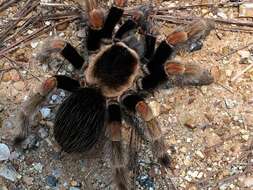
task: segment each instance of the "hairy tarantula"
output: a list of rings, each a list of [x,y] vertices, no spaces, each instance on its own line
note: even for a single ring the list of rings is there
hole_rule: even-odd
[[[54,137],[64,152],[70,153],[79,152],[88,152],[93,149],[101,138],[105,138],[110,145],[113,176],[117,189],[124,190],[131,189],[128,182],[127,161],[124,156],[122,128],[126,122],[136,128],[130,118],[137,116],[145,122],[145,132],[144,138],[151,142],[153,152],[162,166],[169,167],[170,161],[160,127],[149,106],[145,101],[146,97],[160,86],[168,81],[177,86],[192,85],[207,85],[213,83],[213,78],[210,72],[195,64],[187,63],[181,63],[173,59],[177,51],[188,49],[191,44],[203,40],[209,33],[213,25],[204,20],[199,20],[185,26],[179,27],[167,35],[165,39],[157,45],[152,23],[148,21],[146,11],[141,9],[134,12],[131,17],[122,24],[116,32],[114,30],[123,15],[126,0],[115,0],[107,15],[99,8],[94,0],[86,0],[89,20],[87,40],[87,49],[90,54],[94,54],[94,59],[86,65],[84,59],[72,45],[65,41],[57,39],[47,42],[43,54],[49,54],[53,52],[58,52],[73,65],[76,70],[84,70],[85,77],[84,81],[79,81],[63,75],[57,75],[47,79],[40,88],[24,105],[18,115],[22,131],[15,139],[15,143],[19,144],[27,137],[29,126],[37,109],[55,88],[59,88],[71,92],[70,96],[66,98],[57,111],[54,126]],[[102,43],[110,44],[100,50]]]

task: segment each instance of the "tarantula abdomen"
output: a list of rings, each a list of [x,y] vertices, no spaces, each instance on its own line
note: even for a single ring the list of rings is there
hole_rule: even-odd
[[[65,152],[85,152],[90,150],[98,141],[98,140],[105,129],[104,126],[106,107],[106,102],[104,97],[98,89],[94,88],[80,88],[75,91],[63,102],[58,111],[56,115],[54,129],[54,135],[56,140]]]

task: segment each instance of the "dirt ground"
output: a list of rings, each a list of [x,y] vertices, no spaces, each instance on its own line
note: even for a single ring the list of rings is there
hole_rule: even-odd
[[[215,19],[244,21],[250,22],[252,26],[223,23],[216,21],[216,27],[206,39],[201,50],[191,53],[182,53],[175,58],[180,61],[197,63],[203,67],[211,68],[216,82],[208,86],[196,87],[178,87],[162,89],[156,92],[149,100],[154,112],[157,116],[172,158],[172,168],[165,173],[159,166],[151,152],[149,144],[140,145],[137,166],[138,173],[134,181],[136,189],[159,190],[173,189],[184,190],[210,189],[231,190],[253,190],[253,66],[253,46],[248,46],[241,50],[235,51],[253,42],[252,35],[252,30],[253,23],[251,18],[246,19],[238,18],[239,11],[238,6],[223,6],[230,5],[229,1],[219,6],[220,1],[211,1],[198,0],[194,1],[170,1],[158,2],[160,9],[172,8],[164,12],[173,17],[165,21],[164,17],[156,20],[161,36],[171,30],[180,20],[179,18],[189,15],[193,17],[200,16]],[[32,127],[33,134],[30,138],[28,145],[24,145],[24,150],[16,149],[12,146],[12,140],[17,131],[15,117],[22,104],[44,79],[56,73],[67,74],[73,73],[73,69],[59,55],[50,60],[50,64],[38,62],[35,58],[40,46],[41,42],[49,36],[58,36],[72,43],[81,53],[84,34],[84,29],[78,20],[67,22],[68,24],[57,25],[60,21],[75,18],[74,1],[37,1],[31,1],[34,8],[17,23],[17,18],[21,15],[16,15],[25,5],[28,1],[20,1],[2,11],[0,7],[0,142],[7,145],[11,153],[8,158],[0,162],[0,190],[9,190],[28,189],[33,190],[56,189],[62,190],[95,189],[113,189],[109,161],[105,158],[96,158],[86,159],[82,156],[60,155],[59,150],[52,136],[53,118],[57,107],[68,94],[64,91],[58,90],[53,93],[45,104],[38,112],[37,117],[38,123]],[[43,18],[54,13],[69,13],[58,20],[36,20],[41,14]],[[41,28],[45,28],[40,36],[26,38]],[[185,6],[198,5],[184,9],[176,10],[172,7]],[[129,7],[146,2],[129,1]],[[13,47],[10,52],[5,50],[9,47]],[[29,17],[35,17],[29,21]],[[54,6],[49,4],[58,3]],[[0,0],[0,4],[4,2]]]

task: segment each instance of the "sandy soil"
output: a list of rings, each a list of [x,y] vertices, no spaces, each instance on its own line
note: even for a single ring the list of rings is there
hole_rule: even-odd
[[[172,169],[166,174],[162,172],[151,152],[149,144],[140,145],[137,165],[139,173],[136,177],[136,189],[160,190],[171,189],[190,190],[201,189],[219,189],[224,190],[235,189],[253,189],[253,108],[253,69],[249,69],[239,76],[237,80],[232,81],[236,75],[253,63],[249,61],[252,57],[253,52],[250,46],[227,57],[220,59],[223,55],[248,44],[252,42],[252,33],[225,31],[219,29],[228,29],[232,25],[221,25],[217,23],[218,29],[211,32],[200,51],[189,54],[183,54],[176,57],[179,61],[199,63],[203,67],[212,68],[215,74],[216,82],[209,86],[162,89],[156,92],[154,96],[149,100],[157,116],[165,137],[168,149],[172,157]],[[44,79],[55,73],[58,69],[60,73],[72,74],[72,68],[60,57],[54,57],[49,64],[42,64],[35,60],[34,56],[38,50],[41,42],[51,34],[60,36],[73,44],[81,51],[82,49],[83,29],[78,21],[72,22],[65,26],[55,27],[58,21],[52,20],[29,25],[8,41],[3,42],[3,46],[0,45],[0,57],[1,51],[40,28],[49,24],[53,26],[47,32],[31,41],[22,43],[14,50],[0,58],[0,142],[8,145],[12,155],[8,160],[0,161],[0,190],[29,189],[33,190],[42,189],[112,189],[111,182],[111,172],[108,158],[99,158],[85,159],[81,156],[60,155],[59,150],[52,136],[52,120],[58,105],[68,94],[59,90],[53,93],[43,107],[51,110],[50,114],[44,118],[40,110],[37,117],[38,123],[32,128],[33,134],[30,143],[33,147],[25,147],[26,150],[14,149],[11,142],[17,130],[15,119],[16,113],[24,101]],[[207,17],[226,19],[236,18],[238,14],[238,9],[232,7],[211,9],[201,5],[197,8],[186,9],[167,13],[177,15],[189,14],[194,16],[202,15],[210,11]],[[5,26],[15,18],[15,14],[25,3],[21,1],[0,13],[0,34],[7,30]],[[39,5],[25,17],[36,16],[38,12],[46,15],[47,10],[51,14],[54,10],[65,12],[69,7],[63,7],[58,6],[54,9],[47,6]],[[184,1],[171,2],[167,1],[160,4],[163,8],[191,4]],[[174,25],[159,21],[161,35],[168,32]],[[1,173],[6,168],[11,172],[12,180],[1,177]],[[10,37],[21,28],[24,22],[20,22],[5,38]],[[209,3],[214,1],[191,1],[192,4]],[[57,1],[57,3],[68,3],[74,5],[72,1]],[[129,4],[140,4],[134,1]],[[64,63],[60,70],[59,66]],[[246,55],[244,62],[242,58]]]

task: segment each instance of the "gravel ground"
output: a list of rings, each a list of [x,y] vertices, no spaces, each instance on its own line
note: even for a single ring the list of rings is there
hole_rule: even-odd
[[[215,75],[216,82],[210,86],[161,89],[155,93],[149,101],[158,119],[168,146],[168,151],[172,157],[172,168],[166,172],[160,168],[151,152],[149,144],[140,145],[136,170],[138,171],[135,179],[136,189],[155,190],[175,189],[190,190],[205,189],[236,190],[253,189],[253,89],[253,69],[248,69],[242,75],[236,75],[253,63],[253,50],[250,46],[221,59],[221,57],[252,42],[252,36],[250,28],[240,27],[250,32],[232,30],[235,25],[217,25],[218,30],[212,31],[201,50],[190,54],[182,53],[176,59],[186,62],[194,62],[211,69]],[[111,171],[106,152],[101,152],[101,156],[87,155],[73,155],[61,154],[52,136],[52,123],[57,107],[68,94],[60,90],[55,91],[38,113],[36,117],[37,122],[32,128],[33,133],[21,149],[15,149],[12,145],[12,140],[17,131],[15,120],[15,114],[21,105],[43,80],[56,72],[71,75],[74,69],[61,58],[56,56],[50,61],[50,65],[40,63],[34,58],[42,41],[50,35],[56,35],[69,41],[81,51],[84,35],[83,29],[79,21],[58,25],[56,20],[32,23],[20,30],[25,22],[19,22],[18,26],[11,29],[0,47],[0,186],[0,190],[29,189],[33,190],[56,189],[62,190],[95,189],[113,189],[111,182]],[[169,10],[167,14],[172,14],[178,17],[184,14],[189,14],[194,16],[205,15],[212,18],[233,19],[238,16],[238,8],[230,7],[222,8],[199,6],[198,7],[174,11]],[[15,22],[16,14],[27,1],[20,1],[0,13],[0,34],[6,30],[8,23]],[[23,39],[40,28],[49,25],[54,26],[40,36],[30,41],[21,43],[12,51],[5,53],[5,57],[1,57],[2,50]],[[50,14],[55,10],[60,13],[68,10],[71,6],[55,7],[36,5],[38,6],[25,17],[38,16],[37,13]],[[190,5],[188,1],[159,2],[162,8]],[[160,27],[160,33],[164,34],[175,26],[161,20],[157,23]],[[220,1],[202,1],[190,1],[191,4],[216,3]],[[52,1],[56,3],[65,3],[74,5],[72,1]],[[130,1],[129,5],[140,4],[141,2]],[[51,1],[40,1],[46,3]]]

